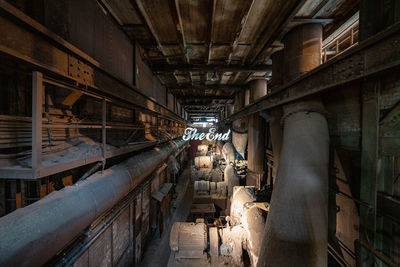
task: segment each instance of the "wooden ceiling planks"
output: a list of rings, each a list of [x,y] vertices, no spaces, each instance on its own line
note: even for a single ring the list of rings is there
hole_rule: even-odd
[[[295,15],[301,6],[305,1],[293,0],[277,0],[269,2],[273,2],[272,3],[266,17],[263,18],[265,27],[257,39],[256,44],[250,53],[246,61],[247,64],[252,64],[256,60],[258,55],[268,46],[268,43],[272,43],[277,36],[279,36],[279,30],[284,27],[285,23],[290,21],[291,17]]]
[[[208,54],[208,49],[212,15],[213,1],[211,0],[194,1],[190,0],[176,0],[178,6],[178,10],[182,23],[182,29],[186,47],[186,52],[189,63],[196,64],[203,64],[207,62]]]
[[[241,23],[242,19],[247,12],[251,5],[252,1],[234,0],[218,0],[214,11],[213,22],[213,31],[212,35],[211,40],[213,44],[225,44],[229,45],[233,43],[241,27]]]
[[[203,0],[199,1],[187,0],[177,0],[179,3],[179,9],[182,21],[182,25],[186,43],[189,44],[206,44],[209,33],[209,23],[211,22],[212,8],[212,0]]]
[[[136,0],[138,6],[150,27],[154,32],[161,44],[180,44],[181,40],[177,29],[177,25],[172,14],[176,12],[170,5],[169,1],[163,0],[154,0],[150,1],[144,0]]]
[[[141,18],[134,6],[132,4],[131,0],[121,0],[117,1],[113,0],[102,0],[111,10],[113,14],[117,17],[117,21],[118,21],[122,23],[121,25],[137,25],[145,23]]]
[[[185,57],[182,45],[182,37],[178,30],[179,30],[179,24],[174,1],[158,0],[147,1],[145,0],[136,0],[137,6],[145,20],[158,44],[158,45],[164,56],[166,56],[168,62],[175,63],[184,62]]]
[[[340,9],[341,5],[345,3],[347,1],[345,0],[336,0],[334,1],[328,1],[315,13],[313,17],[316,18],[330,18]]]
[[[139,42],[144,48],[146,56],[153,66],[164,64],[191,64],[197,69],[158,74],[161,81],[177,96],[188,97],[204,97],[208,99],[226,97],[231,97],[235,89],[225,90],[230,86],[242,85],[252,79],[266,77],[271,73],[227,72],[218,72],[219,81],[210,81],[210,71],[199,71],[199,66],[204,66],[208,64],[219,65],[246,65],[267,64],[271,53],[281,48],[280,40],[287,31],[296,24],[292,19],[333,19],[335,23],[343,21],[352,13],[360,0],[151,0],[100,0],[108,7],[131,39]],[[336,24],[331,24],[325,27],[325,32],[333,30]],[[179,85],[189,85],[192,89],[179,87]]]
[[[298,17],[308,18],[312,18],[317,11],[326,4],[329,0],[307,0],[304,4],[300,9],[296,15]]]

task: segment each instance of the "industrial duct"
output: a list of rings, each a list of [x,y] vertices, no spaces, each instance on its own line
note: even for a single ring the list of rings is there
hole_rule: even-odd
[[[228,212],[230,209],[231,201],[232,201],[233,189],[235,186],[239,186],[240,182],[240,180],[238,176],[236,174],[233,166],[231,165],[227,165],[224,171],[224,183],[226,183],[227,191],[227,208]]]
[[[149,151],[141,153],[128,159],[122,163],[111,167],[103,172],[98,172],[84,180],[78,182],[72,186],[68,186],[61,190],[54,192],[42,199],[24,208],[15,211],[0,219],[0,266],[40,266],[44,264],[60,251],[73,239],[83,231],[97,218],[112,207],[138,185],[144,181],[162,162],[166,160],[173,151],[183,146],[185,142],[181,140],[172,142]]]
[[[321,101],[316,99],[294,103],[284,106],[284,132],[280,163],[277,177],[272,196],[270,209],[266,224],[258,266],[327,266],[328,209],[327,201],[328,191],[329,135],[327,122],[323,114],[324,109]]]
[[[222,150],[222,154],[227,164],[231,163],[235,163],[235,149],[233,145],[233,144],[228,142],[224,144]]]
[[[241,133],[234,131],[232,131],[232,142],[237,152],[240,154],[243,159],[245,159],[245,153],[247,145],[248,135],[247,133]]]

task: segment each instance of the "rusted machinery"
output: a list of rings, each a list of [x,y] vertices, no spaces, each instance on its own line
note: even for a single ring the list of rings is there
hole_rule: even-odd
[[[256,202],[255,187],[234,186],[232,194],[232,204],[230,208],[230,216],[226,216],[226,222],[222,224],[222,220],[218,219],[212,224],[208,224],[202,219],[197,219],[196,222],[183,222],[175,223],[171,229],[170,242],[170,246],[173,253],[169,262],[169,266],[217,266],[226,265],[230,266],[257,265],[258,258],[267,212],[269,207],[268,203]]]

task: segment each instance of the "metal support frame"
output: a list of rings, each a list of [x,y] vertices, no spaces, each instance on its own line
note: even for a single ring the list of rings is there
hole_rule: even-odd
[[[362,112],[362,139],[361,162],[361,171],[360,194],[361,200],[369,204],[373,209],[364,206],[360,206],[360,240],[365,242],[374,248],[375,244],[376,222],[377,181],[377,173],[378,169],[377,164],[379,156],[378,155],[379,133],[379,104],[380,84],[380,80],[371,80],[363,83]],[[372,265],[375,257],[362,249],[361,254],[363,262],[367,262]]]
[[[304,75],[286,84],[279,86],[273,88],[273,93],[261,98],[230,116],[229,120],[233,121],[251,114],[276,107],[309,96],[318,94],[345,84],[391,70],[396,69],[400,67],[400,55],[398,51],[400,40],[400,22],[379,33],[367,40],[353,47]],[[322,79],[325,83],[320,83]]]
[[[43,88],[43,76],[41,72],[34,71],[32,74],[32,168],[35,174],[41,167],[42,157],[42,114]]]
[[[106,152],[107,154],[106,147],[106,125],[107,109],[107,105],[106,100],[104,97],[102,100],[102,172],[105,168],[106,162]]]
[[[361,248],[364,248],[383,262],[388,266],[390,267],[394,267],[399,266],[395,263],[389,258],[382,253],[378,251],[364,242],[362,241],[356,240],[356,253],[357,263],[357,267],[361,267],[363,262],[362,262],[360,257],[361,255],[360,250],[361,252]]]

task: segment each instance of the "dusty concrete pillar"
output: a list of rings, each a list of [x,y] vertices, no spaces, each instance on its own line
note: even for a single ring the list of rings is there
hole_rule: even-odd
[[[250,92],[249,101],[250,104],[254,102],[258,99],[266,95],[267,93],[267,80],[261,79],[256,79],[258,80],[253,80],[248,83],[249,85]]]
[[[291,81],[321,64],[322,33],[322,24],[306,24],[297,27],[289,32],[283,39],[285,47],[284,54],[284,83]]]
[[[246,185],[253,185],[259,188],[264,178],[264,158],[265,154],[264,150],[265,134],[265,121],[256,113],[248,117],[248,173],[246,179]],[[267,80],[254,80],[249,83],[250,97],[250,103],[252,103],[257,99],[267,94]]]
[[[236,112],[240,110],[244,107],[245,96],[245,92],[244,90],[240,90],[235,94],[234,105],[234,112]]]
[[[283,109],[284,131],[280,163],[277,179],[272,196],[270,209],[264,233],[262,247],[258,266],[327,266],[328,210],[328,175],[329,153],[329,133],[322,102],[317,99],[306,99],[285,105]],[[317,24],[305,24],[292,29],[284,38],[285,49],[284,53],[285,77],[286,83],[319,65],[321,61],[322,26]]]
[[[247,88],[245,91],[244,104],[244,106],[246,106],[250,104],[250,89]]]

